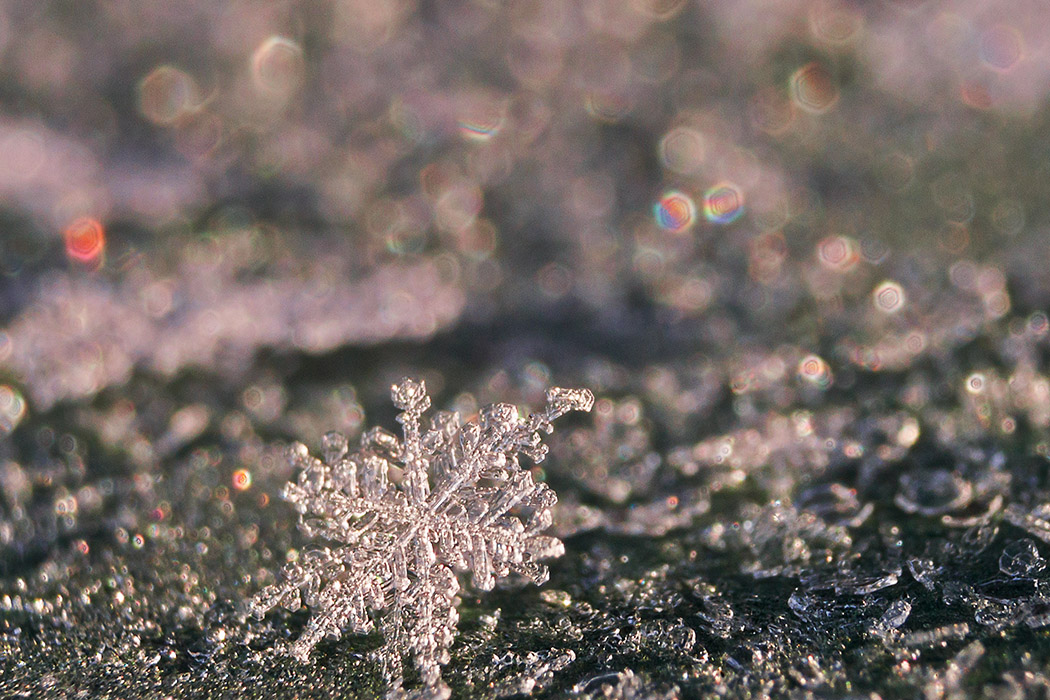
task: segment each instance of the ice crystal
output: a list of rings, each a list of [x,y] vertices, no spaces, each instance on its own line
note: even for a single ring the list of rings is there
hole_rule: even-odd
[[[278,605],[297,611],[304,603],[314,610],[303,634],[291,645],[290,654],[305,662],[314,646],[325,636],[339,637],[344,629],[363,633],[378,627],[386,643],[375,653],[392,688],[401,687],[403,657],[412,657],[426,688],[445,693],[439,667],[447,662],[457,623],[458,572],[470,571],[474,587],[490,591],[497,579],[515,572],[539,585],[548,579],[548,569],[539,561],[563,554],[562,541],[543,533],[551,523],[556,494],[519,465],[518,453],[540,463],[548,451],[539,434],[552,431],[551,421],[571,410],[590,411],[594,398],[589,390],[548,389],[546,409],[523,420],[513,405],[496,403],[482,410],[478,419],[461,424],[458,413],[439,411],[424,432],[420,420],[431,404],[423,383],[406,378],[392,388],[393,403],[399,408],[404,440],[378,427],[365,433],[358,448],[350,452],[345,436],[329,432],[323,440],[323,461],[311,456],[304,445],[296,443],[291,452],[292,464],[300,469],[297,482],[287,484],[284,495],[298,510],[300,531],[331,545],[313,549],[285,567],[281,581],[262,590],[249,605],[257,618]]]

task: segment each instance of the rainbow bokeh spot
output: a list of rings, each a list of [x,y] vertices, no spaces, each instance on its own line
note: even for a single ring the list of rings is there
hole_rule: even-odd
[[[721,182],[706,191],[704,195],[703,210],[706,219],[714,223],[725,224],[733,222],[744,213],[744,194],[741,188],[730,182]]]
[[[463,138],[470,141],[479,142],[485,142],[491,140],[499,131],[502,126],[502,119],[485,119],[478,117],[466,119],[460,119],[457,124],[460,133]]]
[[[252,474],[248,469],[242,468],[235,471],[232,478],[232,484],[235,489],[239,491],[244,491],[251,487],[252,481]]]
[[[892,314],[897,312],[905,305],[905,296],[903,288],[900,284],[892,280],[885,280],[874,289],[872,296],[875,307],[880,311],[887,314]]]
[[[74,221],[63,231],[66,253],[74,261],[86,264],[96,264],[100,262],[105,248],[105,234],[101,223],[92,218],[84,217]]]
[[[497,100],[489,100],[478,98],[464,106],[457,121],[457,125],[460,135],[466,140],[474,142],[486,142],[492,140],[502,129],[506,120],[506,106],[504,102]]]
[[[654,204],[653,211],[657,224],[664,229],[676,233],[687,230],[695,223],[697,216],[696,207],[692,199],[686,194],[677,190],[671,190],[664,193],[658,202]]]
[[[790,92],[793,102],[801,109],[811,114],[818,115],[826,113],[837,103],[839,95],[837,86],[830,72],[819,63],[812,62],[796,70],[790,78]]]
[[[833,380],[831,369],[827,362],[819,356],[811,353],[800,361],[798,369],[798,376],[803,380],[821,389],[827,389],[831,384]]]
[[[994,71],[1001,73],[1008,73],[1020,63],[1025,58],[1026,50],[1024,39],[1019,30],[1012,26],[1004,24],[996,24],[983,31],[979,39],[979,55],[982,62]]]

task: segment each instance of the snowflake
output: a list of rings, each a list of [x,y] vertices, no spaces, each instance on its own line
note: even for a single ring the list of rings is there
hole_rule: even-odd
[[[391,388],[404,436],[403,441],[379,427],[365,433],[357,450],[349,451],[345,436],[330,432],[323,439],[323,461],[311,456],[305,446],[297,443],[291,450],[292,464],[300,469],[297,482],[287,484],[283,496],[299,510],[299,529],[309,538],[319,538],[331,545],[312,549],[285,567],[281,581],[264,589],[249,604],[256,618],[279,605],[295,611],[305,603],[314,610],[306,628],[288,651],[303,662],[324,636],[339,637],[345,628],[362,634],[378,627],[385,644],[375,653],[392,688],[401,687],[403,657],[412,657],[426,688],[436,695],[447,695],[439,668],[447,662],[457,623],[458,572],[469,571],[476,589],[492,590],[496,579],[516,573],[540,585],[548,579],[548,570],[539,560],[560,556],[565,551],[561,540],[541,533],[550,525],[556,494],[519,465],[519,452],[538,464],[547,454],[539,433],[552,431],[551,421],[571,410],[589,411],[594,401],[590,390],[549,389],[545,411],[521,419],[515,406],[497,403],[482,410],[478,419],[461,424],[458,413],[438,412],[424,433],[419,419],[431,404],[423,383],[406,379]]]

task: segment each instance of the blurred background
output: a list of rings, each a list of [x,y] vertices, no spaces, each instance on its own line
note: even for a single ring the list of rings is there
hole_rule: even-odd
[[[507,318],[588,323],[627,333],[638,314],[683,337],[721,333],[725,341],[778,326],[780,340],[812,343],[829,324],[865,316],[863,346],[877,346],[888,330],[927,336],[947,312],[968,325],[1004,316],[1015,302],[1037,309],[1048,291],[1037,264],[1044,257],[1045,106],[1050,77],[1046,3],[694,3],[654,0],[623,2],[369,2],[198,3],[5,3],[0,18],[3,79],[0,163],[3,358],[39,405],[88,396],[143,367],[169,374],[191,364],[212,369],[222,353],[249,358],[263,346],[319,352],[346,344],[426,337],[453,324]],[[911,338],[916,354],[936,349],[928,336]]]
[[[968,676],[1002,629],[1042,630],[1046,623],[1042,557],[1050,521],[1043,511],[1050,403],[1047,305],[1050,301],[1050,4],[1038,0],[697,2],[686,0],[257,0],[158,2],[0,1],[0,633],[1,688],[29,695],[45,687],[106,693],[135,675],[140,693],[260,692],[305,691],[303,671],[278,660],[246,661],[303,618],[246,624],[234,611],[302,541],[277,493],[289,475],[282,444],[391,421],[387,388],[404,374],[425,378],[438,403],[470,415],[490,400],[539,406],[546,385],[589,386],[599,397],[595,415],[554,436],[552,464],[536,471],[563,495],[558,527],[570,550],[547,598],[530,589],[532,617],[573,609],[578,630],[523,631],[480,603],[447,675],[456,692],[691,693],[822,690],[993,692],[1047,668],[1039,658]],[[651,581],[662,570],[659,624],[634,642],[609,640],[646,596],[631,594],[614,604],[585,591],[615,580]],[[315,692],[342,692],[354,640],[332,644]],[[742,580],[779,581],[756,612]],[[928,594],[930,613],[901,638],[912,605]],[[854,649],[871,669],[844,671],[842,649]],[[64,673],[98,654],[105,672]],[[375,672],[357,662],[355,682],[374,689]],[[555,594],[600,608],[604,623]],[[598,652],[557,656],[585,639]],[[633,552],[662,552],[646,564],[625,562]],[[1003,580],[1004,590],[974,590],[973,581]],[[502,665],[489,663],[492,646],[510,647]],[[812,613],[817,598],[838,613]]]

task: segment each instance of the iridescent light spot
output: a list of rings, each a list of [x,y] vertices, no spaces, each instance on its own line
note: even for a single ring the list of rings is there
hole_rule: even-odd
[[[853,239],[840,235],[833,235],[822,239],[818,244],[817,248],[819,260],[824,267],[839,272],[844,272],[853,268],[860,259],[860,252],[859,247]]]
[[[233,488],[239,491],[244,491],[251,487],[252,481],[252,477],[251,473],[248,469],[242,468],[234,471],[232,478],[232,484]]]
[[[980,373],[972,373],[967,379],[965,384],[967,392],[973,394],[979,394],[983,392],[986,385],[986,380],[984,375]]]
[[[488,141],[496,135],[502,125],[502,119],[499,123],[491,122],[486,122],[479,119],[467,119],[458,121],[460,134],[466,139],[471,141],[482,142]]]
[[[256,86],[265,92],[277,95],[288,95],[296,89],[300,81],[304,67],[302,49],[298,44],[287,38],[274,35],[262,42],[252,55],[251,64],[252,77]]]
[[[679,190],[671,190],[664,193],[660,200],[653,206],[653,211],[656,222],[662,228],[677,234],[690,228],[695,222],[697,217],[695,204],[689,196]]]
[[[697,130],[687,127],[675,127],[666,133],[659,145],[659,154],[662,162],[666,168],[680,174],[692,174],[698,171],[702,163],[705,152],[705,145],[703,137]]]
[[[497,135],[505,123],[506,113],[506,107],[502,102],[477,100],[460,117],[457,122],[460,135],[467,140],[477,142],[487,142]]]
[[[1037,337],[1040,337],[1047,334],[1050,329],[1050,319],[1045,312],[1034,312],[1028,319],[1028,325],[1029,331]],[[0,344],[2,344],[2,339],[0,339]],[[2,352],[0,352],[0,357],[2,357]]]
[[[105,246],[105,237],[104,230],[100,222],[92,218],[85,217],[76,220],[66,227],[63,233],[66,253],[72,259],[78,262],[88,264],[95,264],[99,262],[104,252]]]
[[[810,354],[801,360],[798,369],[798,376],[803,380],[821,389],[827,389],[831,384],[833,379],[830,367],[823,358],[815,354]]]
[[[995,71],[1004,73],[1010,71],[1022,61],[1025,55],[1025,46],[1023,36],[1015,27],[1003,24],[996,24],[983,32],[980,37],[979,55],[983,63]]]
[[[872,236],[865,236],[860,240],[861,252],[862,257],[865,261],[874,265],[879,265],[888,258],[891,252],[891,248],[881,240]]]
[[[725,224],[733,222],[744,213],[744,194],[741,188],[730,182],[721,182],[706,191],[704,195],[703,209],[705,218],[714,223]]]
[[[198,88],[193,78],[183,71],[171,65],[161,65],[149,73],[138,85],[138,104],[140,112],[151,122],[161,125],[170,125],[184,114],[196,108],[199,101]]]
[[[0,436],[6,435],[15,429],[26,414],[26,402],[19,391],[9,385],[0,385]]]
[[[892,314],[898,312],[903,306],[905,302],[905,298],[904,291],[900,284],[891,280],[886,280],[879,284],[873,292],[873,302],[876,308],[883,313]]]
[[[818,115],[826,113],[837,103],[839,95],[838,89],[831,75],[826,68],[816,62],[812,62],[795,71],[790,77],[789,88],[793,102],[801,109],[811,114]]]

